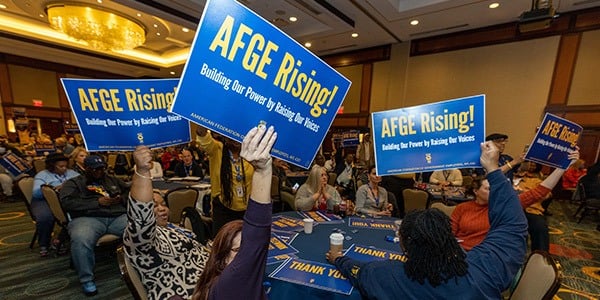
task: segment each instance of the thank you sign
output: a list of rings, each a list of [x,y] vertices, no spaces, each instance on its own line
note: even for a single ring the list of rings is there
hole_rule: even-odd
[[[205,7],[192,48],[191,54],[184,71],[171,111],[198,124],[241,142],[247,131],[261,122],[274,126],[279,134],[272,151],[274,156],[304,168],[309,167],[331,124],[350,86],[349,81],[276,27],[236,1],[215,1],[209,0]]]
[[[372,113],[372,121],[377,174],[384,175],[419,172],[457,168],[479,167],[480,143],[484,141],[485,127],[485,95],[468,97],[423,105]]]
[[[137,145],[143,144],[150,147],[163,147],[185,143],[191,141],[189,121],[167,111],[173,100],[178,79],[130,80],[96,80],[74,79],[61,79],[61,80],[88,151],[133,151]]]

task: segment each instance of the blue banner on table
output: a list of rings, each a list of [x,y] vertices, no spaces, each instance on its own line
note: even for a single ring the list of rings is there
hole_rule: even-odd
[[[302,211],[298,211],[298,214],[304,218],[309,218],[314,220],[314,222],[319,223],[329,223],[327,224],[343,223],[343,219],[339,216],[334,214],[328,213],[325,211],[308,211],[304,212]]]
[[[266,264],[266,265],[277,264],[275,263],[280,263],[289,259],[297,258],[298,257],[294,254],[285,254],[287,255],[283,255],[271,257],[267,257]]]
[[[367,228],[374,229],[395,230],[395,226],[394,221],[396,220],[382,219],[363,218],[357,217],[349,217],[348,220],[348,225],[351,227]]]
[[[32,167],[26,160],[11,152],[7,152],[0,160],[0,164],[14,177],[20,176],[18,175],[28,172]]]
[[[484,141],[485,133],[485,95],[469,97],[381,112],[372,113],[372,121],[377,174],[384,175],[431,171],[455,168],[470,168],[480,166],[479,160],[480,154],[480,143]]]
[[[353,288],[350,282],[332,265],[311,261],[303,260],[294,258],[288,260],[282,264],[269,275],[269,277],[311,287],[348,295],[352,293]]]
[[[183,117],[240,142],[248,130],[263,121],[274,126],[279,134],[272,151],[272,155],[304,168],[309,167],[325,136],[350,86],[350,82],[336,71],[269,22],[235,1],[208,1],[206,4],[188,60],[171,111]]]
[[[272,218],[272,229],[274,230],[289,231],[299,231],[304,229],[304,224],[302,220],[300,219],[284,216],[275,216],[273,217]]]
[[[283,240],[285,243],[290,244],[291,244],[298,235],[298,233],[293,231],[286,231],[276,230],[272,228],[271,232]]]
[[[293,254],[298,253],[298,250],[297,250],[293,247],[287,243],[280,237],[273,233],[271,233],[271,237],[267,257],[273,257],[277,256]]]
[[[137,145],[143,144],[152,148],[163,147],[185,143],[191,141],[189,122],[179,116],[167,111],[173,100],[179,79],[127,80],[99,80],[61,79],[88,151],[133,151]]]
[[[568,158],[568,151],[575,150],[579,138],[583,129],[580,125],[547,112],[525,156],[525,159],[553,167],[565,169],[569,166],[570,162]]]
[[[381,260],[399,260],[405,262],[406,258],[402,253],[373,247],[353,244],[348,248],[344,254],[344,256],[363,262],[367,262]]]
[[[53,143],[49,142],[51,143],[35,143],[34,145],[34,149],[36,153],[36,156],[45,156],[52,153],[56,152],[56,149]]]

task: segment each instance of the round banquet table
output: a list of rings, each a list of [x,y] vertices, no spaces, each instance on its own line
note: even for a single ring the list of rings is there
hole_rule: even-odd
[[[345,231],[344,236],[351,236],[351,240],[344,239],[344,250],[354,244],[374,247],[393,251],[397,252],[401,252],[399,244],[385,241],[385,235],[395,235],[393,230],[361,228],[348,226],[348,217],[346,217],[343,224],[330,224],[322,223],[314,226],[312,234],[305,234],[302,230],[290,245],[299,251],[296,255],[298,258],[323,263],[328,263],[325,257],[325,253],[329,250],[329,235],[336,229]],[[269,299],[345,299],[361,299],[361,295],[355,287],[350,295],[347,295],[319,289],[267,277],[272,272],[281,264],[277,263],[266,266],[266,279],[271,285],[271,289],[268,295]],[[290,217],[301,219],[303,218],[296,212],[283,212],[273,216],[284,215]]]

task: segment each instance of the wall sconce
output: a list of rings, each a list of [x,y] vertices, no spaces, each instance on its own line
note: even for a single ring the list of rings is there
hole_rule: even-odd
[[[7,122],[8,132],[12,133],[16,133],[16,129],[14,120],[11,118],[6,120],[8,121]]]

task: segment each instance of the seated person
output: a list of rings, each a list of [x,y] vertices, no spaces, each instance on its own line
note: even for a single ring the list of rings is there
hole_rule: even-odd
[[[391,212],[393,208],[392,204],[388,202],[388,194],[385,188],[378,186],[382,179],[382,177],[376,175],[376,170],[374,165],[368,168],[368,182],[359,187],[356,193],[356,203],[355,212],[358,214],[363,214],[373,216],[391,216]]]
[[[151,162],[152,166],[150,170],[150,176],[154,179],[161,179],[165,176],[164,175],[161,164],[159,162],[153,161]]]
[[[201,179],[204,177],[202,168],[196,163],[190,150],[188,149],[183,149],[181,152],[181,161],[179,161],[175,167],[174,172],[176,177],[198,177]]]
[[[122,237],[127,221],[126,198],[129,192],[128,186],[121,180],[106,173],[106,164],[100,156],[92,155],[86,158],[84,162],[85,168],[85,175],[78,176],[66,181],[60,191],[60,202],[71,220],[68,224],[68,229],[71,242],[71,251],[73,266],[77,273],[84,292],[87,296],[97,295],[97,289],[94,281],[95,249],[98,239],[105,234],[111,234]]]
[[[580,159],[572,165],[570,165],[563,175],[562,180],[562,188],[565,189],[574,190],[577,186],[579,179],[585,175],[587,171],[585,168],[585,161]]]
[[[463,180],[462,173],[457,169],[451,169],[447,170],[437,170],[432,173],[428,181],[432,184],[438,184],[442,186],[462,186]]]
[[[240,155],[254,166],[254,172],[251,195],[243,222],[238,220],[227,223],[216,236],[206,268],[201,275],[191,300],[220,299],[267,299],[262,283],[264,278],[265,264],[271,233],[271,214],[272,208],[270,194],[272,170],[271,157],[269,153],[277,136],[272,126],[266,131],[265,126],[261,125],[250,130],[244,138]]]
[[[152,154],[148,147],[139,145],[133,154],[136,167],[132,182],[128,208],[128,225],[125,231],[123,240],[125,253],[135,267],[139,274],[150,299],[167,299],[172,296],[178,295],[187,299],[191,297],[198,278],[202,272],[208,259],[209,253],[206,247],[195,240],[191,232],[168,223],[169,212],[161,195],[153,192],[150,174],[152,164],[158,164],[152,160]],[[163,281],[165,277],[169,278],[168,282]]]
[[[526,220],[515,192],[498,167],[499,151],[490,141],[481,145],[481,164],[488,172],[487,178],[491,184],[490,197],[490,220],[492,225],[489,233],[480,246],[467,253],[460,247],[450,228],[450,220],[444,213],[437,209],[415,210],[407,213],[399,229],[400,245],[406,257],[405,261],[393,260],[360,262],[344,256],[339,252],[326,254],[327,259],[359,290],[364,299],[501,299],[501,294],[512,282],[515,275],[524,262],[526,251]]]
[[[44,257],[48,255],[48,250],[54,225],[54,217],[41,191],[41,185],[46,184],[52,186],[57,190],[60,190],[64,182],[71,178],[79,176],[79,173],[67,168],[68,162],[68,157],[61,153],[52,153],[47,156],[45,160],[46,169],[41,171],[35,175],[32,196],[31,209],[36,219],[36,228],[38,232],[38,243],[40,246],[40,256]],[[66,235],[59,238],[66,238]]]
[[[470,192],[475,195],[475,200],[459,204],[453,212],[451,218],[452,226],[452,230],[457,239],[462,240],[461,246],[467,251],[469,251],[482,242],[490,229],[490,223],[488,216],[489,183],[485,180],[474,180]],[[529,224],[528,229],[531,240],[531,249],[549,251],[549,238],[548,227],[544,216],[541,202],[544,201],[565,171],[561,169],[555,169],[545,180],[531,189],[518,195],[522,207],[526,209],[526,215]],[[574,161],[578,158],[579,152],[575,151],[568,156]]]
[[[82,175],[86,174],[85,173],[85,168],[84,163],[85,159],[89,154],[85,148],[83,147],[76,147],[72,152],[70,157],[73,161],[72,169],[78,173]]]
[[[355,178],[354,178],[356,170],[354,164],[354,155],[350,153],[345,154],[343,161],[338,159],[342,156],[338,153],[337,155],[336,168],[334,172],[337,174],[336,183],[339,193],[346,199],[355,200]],[[345,150],[341,151],[345,153]]]
[[[334,187],[328,184],[328,174],[325,168],[317,165],[316,165],[311,168],[308,178],[305,183],[300,186],[295,195],[295,205],[297,210],[307,211],[316,210],[333,210],[334,205],[338,204],[342,201],[340,195]]]

